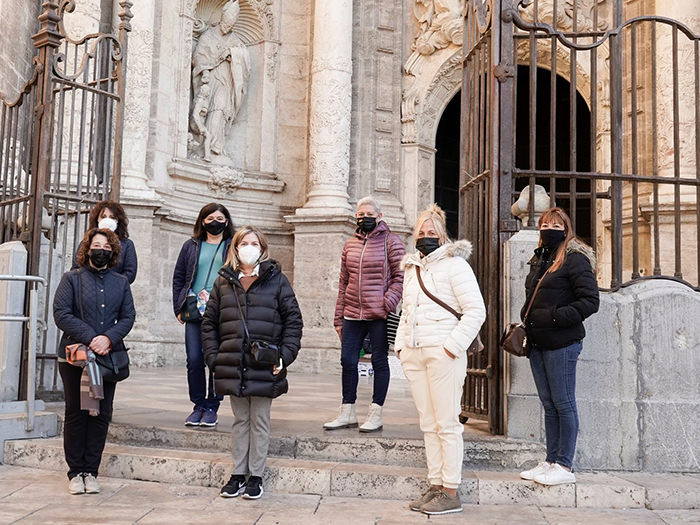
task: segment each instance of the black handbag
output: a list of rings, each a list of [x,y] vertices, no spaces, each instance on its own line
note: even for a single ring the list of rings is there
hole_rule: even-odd
[[[252,340],[248,331],[247,322],[242,310],[237,290],[232,286],[243,325],[245,333],[245,338],[244,349],[247,348],[250,360],[250,366],[255,369],[263,369],[261,370],[271,369],[276,365],[280,366],[281,352],[279,346],[269,342],[260,339]]]
[[[108,354],[104,355],[95,354],[95,361],[98,365],[104,382],[119,382],[129,377],[130,373],[129,365],[130,361],[128,350],[124,347],[123,343],[119,343],[121,348],[117,350],[113,348]],[[78,269],[78,289],[77,291],[81,320],[85,320],[81,290],[82,269]],[[73,339],[68,334],[67,339]]]
[[[500,345],[503,350],[518,357],[529,357],[531,348],[527,339],[527,335],[525,326],[525,322],[532,306],[536,294],[544,277],[544,275],[539,281],[532,295],[525,313],[522,323],[512,323],[508,325],[500,341]]]
[[[105,355],[96,355],[95,359],[101,371],[104,382],[119,382],[129,377],[130,373],[129,365],[130,361],[127,349],[121,350],[113,350]]]
[[[183,306],[180,312],[180,319],[184,322],[191,322],[200,320],[202,316],[197,305],[197,296],[193,295],[188,295],[185,299]]]
[[[198,295],[187,295],[180,312],[180,319],[184,322],[200,321],[202,317],[197,303]],[[219,250],[223,242],[223,238],[218,244],[209,267],[205,281],[205,286],[209,279],[213,266],[215,260]]]

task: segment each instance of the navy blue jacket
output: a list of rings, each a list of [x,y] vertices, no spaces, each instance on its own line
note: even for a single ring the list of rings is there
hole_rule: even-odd
[[[187,294],[191,287],[196,276],[201,243],[200,239],[190,238],[183,245],[181,249],[174,269],[172,286],[173,298],[173,308],[176,316],[179,314],[184,304]],[[231,242],[230,238],[224,240],[224,260],[226,260]],[[215,268],[211,271],[214,275],[217,269]]]
[[[125,350],[123,340],[132,328],[135,318],[135,310],[129,283],[126,277],[111,270],[98,271],[87,265],[76,270],[72,270],[64,274],[57,288],[53,303],[55,325],[64,332],[58,350],[58,356],[65,359],[65,345],[75,341],[88,345],[95,336],[106,335],[112,343],[112,352]],[[82,315],[81,312],[80,299],[78,293],[82,300]]]
[[[128,238],[126,239],[120,240],[121,249],[118,262],[115,266],[110,269],[116,273],[124,275],[132,285],[136,278],[138,263],[135,247],[132,240]],[[71,270],[79,268],[77,260],[77,253],[82,245],[82,240],[78,249],[74,255]]]
[[[234,395],[240,397],[257,396],[275,398],[287,392],[288,388],[286,368],[296,359],[299,350],[303,324],[301,312],[291,285],[275,260],[268,260],[260,263],[259,276],[246,292],[240,282],[237,273],[227,264],[220,270],[205,311],[201,328],[201,336],[205,360],[210,370],[215,371],[215,390],[218,395]],[[279,374],[273,375],[272,370],[252,369],[249,363],[248,345],[244,344],[245,332],[236,296],[247,319],[248,331],[252,340],[262,340],[276,344],[280,347],[283,369]]]

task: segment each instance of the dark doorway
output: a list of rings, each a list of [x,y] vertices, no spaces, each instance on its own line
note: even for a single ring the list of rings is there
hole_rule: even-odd
[[[435,145],[436,149],[435,160],[435,202],[446,212],[448,234],[450,238],[456,239],[458,235],[459,203],[459,167],[460,145],[461,95],[459,91],[447,105],[443,113],[438,126]]]
[[[555,109],[554,136],[553,138],[551,117],[552,95],[551,73],[548,69],[538,68],[536,77],[536,124],[534,169],[553,172],[565,172],[570,171],[587,172],[591,171],[591,117],[589,108],[582,96],[576,91],[575,114],[571,106],[571,83],[557,74],[555,82]],[[591,180],[573,178],[557,173],[556,178],[536,178],[535,183],[544,187],[550,195],[554,190],[556,203],[572,216],[577,235],[587,242],[591,243],[591,205],[590,200]],[[530,147],[531,126],[530,117],[530,67],[520,65],[517,72],[516,137],[515,160],[517,168],[527,170],[531,168]],[[518,178],[515,182],[515,191],[520,192],[528,183],[528,178]],[[570,126],[571,118],[575,118],[575,145],[573,144]],[[572,145],[575,153],[575,167],[571,161]]]

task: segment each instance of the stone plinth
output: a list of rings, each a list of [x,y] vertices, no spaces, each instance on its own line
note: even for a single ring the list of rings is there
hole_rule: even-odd
[[[313,372],[340,373],[339,356],[340,342],[333,325],[342,250],[345,242],[352,233],[354,226],[349,215],[341,215],[317,217],[295,215],[286,218],[294,227],[294,280],[293,285],[303,314],[304,326],[301,351],[295,366],[300,369]]]
[[[20,322],[14,322],[2,321],[0,325],[0,402],[13,401],[18,400],[22,339],[24,324]],[[11,241],[0,245],[0,274],[21,275],[26,275],[27,253],[23,243],[17,241]],[[0,315],[24,315],[25,283],[21,282],[0,281]]]

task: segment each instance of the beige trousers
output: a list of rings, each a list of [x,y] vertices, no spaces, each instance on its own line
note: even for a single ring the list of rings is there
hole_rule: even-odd
[[[412,393],[419,416],[420,426],[424,436],[429,483],[455,489],[460,486],[463,460],[463,425],[459,422],[460,404],[466,372],[466,354],[454,359],[450,358],[441,347],[414,348],[406,347],[400,353],[401,362]]]

